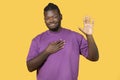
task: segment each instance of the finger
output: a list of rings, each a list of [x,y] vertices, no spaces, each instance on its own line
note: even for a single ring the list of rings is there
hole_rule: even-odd
[[[65,41],[62,41],[55,46],[59,46],[58,47],[65,44]]]
[[[61,40],[57,41],[50,42],[51,45],[57,45],[60,41]]]
[[[55,50],[56,52],[64,48],[64,44],[62,44],[60,45],[55,47]]]
[[[56,45],[62,41],[60,40],[56,41],[55,42]]]
[[[63,49],[65,44],[66,44],[65,41],[66,40],[62,40],[61,42],[57,44],[55,48],[57,49],[55,50],[59,50]]]
[[[83,20],[84,24],[89,24],[90,22],[90,17],[89,16],[85,16]]]
[[[65,40],[62,40],[61,42],[56,45],[56,47],[61,48],[59,47],[63,47],[65,44]]]
[[[62,44],[57,47],[59,48],[64,48],[64,44]]]
[[[84,33],[83,29],[79,27],[78,28],[79,30]]]
[[[64,48],[58,48],[54,51],[56,52]]]
[[[64,46],[60,47],[58,49],[60,50],[64,48]]]
[[[64,48],[64,44],[62,44],[58,46],[57,49],[58,50],[60,50]]]

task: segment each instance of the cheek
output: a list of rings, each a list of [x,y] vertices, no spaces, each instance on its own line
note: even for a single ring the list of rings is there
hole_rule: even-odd
[[[53,20],[56,22],[60,22],[60,19],[56,18]]]
[[[54,19],[55,22],[58,22],[58,19]]]
[[[45,23],[48,24],[49,22],[49,20],[45,20]]]

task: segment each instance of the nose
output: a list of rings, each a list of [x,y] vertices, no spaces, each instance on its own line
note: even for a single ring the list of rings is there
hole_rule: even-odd
[[[49,22],[51,23],[54,22],[54,18],[50,17],[52,18],[49,18]]]

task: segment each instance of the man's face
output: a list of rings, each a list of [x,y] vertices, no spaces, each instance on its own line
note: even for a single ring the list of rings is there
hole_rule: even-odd
[[[57,31],[60,27],[61,25],[61,21],[62,17],[61,16],[58,12],[57,10],[50,10],[46,11],[44,15],[44,19],[46,24],[49,29],[49,30],[53,31]]]

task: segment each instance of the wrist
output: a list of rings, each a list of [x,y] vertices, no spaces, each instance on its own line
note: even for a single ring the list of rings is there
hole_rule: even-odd
[[[49,51],[45,49],[44,52],[45,54],[50,55],[50,52]]]
[[[86,34],[86,37],[92,37],[92,34]]]

